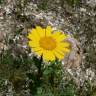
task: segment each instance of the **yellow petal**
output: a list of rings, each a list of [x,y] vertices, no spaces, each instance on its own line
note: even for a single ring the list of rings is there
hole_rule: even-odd
[[[52,51],[45,50],[44,52],[43,50],[43,59],[47,61],[51,61],[55,60],[55,56]]]
[[[32,52],[35,52],[35,54],[41,56],[43,52],[43,49],[40,47],[34,47],[33,49],[32,47]]]
[[[36,31],[37,29],[38,34],[40,37],[44,37],[45,35],[45,29],[40,27],[41,26],[36,26]]]
[[[34,34],[29,33],[27,37],[27,38],[31,40],[35,39],[36,38],[32,35]]]
[[[56,39],[57,42],[63,41],[66,37],[67,39],[67,35],[63,34],[60,32],[55,32],[52,37]]]
[[[32,50],[34,51],[36,55],[41,56],[42,56],[43,53],[41,49],[37,49],[33,48]]]
[[[66,37],[66,35],[64,34],[62,34],[58,36],[57,41],[63,41]]]
[[[66,53],[70,52],[70,49],[65,47],[60,46],[58,45],[56,49]]]
[[[61,32],[56,32],[52,34],[52,37],[56,39],[58,38],[59,35],[60,37]]]
[[[68,53],[70,52],[70,49],[66,48],[63,48],[63,52]]]
[[[37,29],[32,29],[30,33],[29,33],[27,37],[31,40],[35,40],[33,39],[37,40],[40,40],[40,37],[37,31],[35,30]]]
[[[35,47],[31,49],[34,51],[42,51],[41,47]]]
[[[64,50],[61,50],[58,46],[54,51],[55,56],[59,59],[60,59],[60,60],[64,58],[65,54],[63,51]]]
[[[55,56],[60,60],[64,58],[64,53],[59,51],[57,53],[55,50]]]
[[[52,34],[52,30],[51,26],[47,26],[46,31],[45,29],[46,33],[46,36],[50,36]]]
[[[66,47],[68,47],[70,46],[70,43],[66,42],[62,42],[57,44],[63,48]]]
[[[28,44],[30,47],[38,47],[39,46],[39,42],[29,41]]]

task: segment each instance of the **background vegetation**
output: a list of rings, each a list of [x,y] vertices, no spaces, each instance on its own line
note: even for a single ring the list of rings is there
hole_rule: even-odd
[[[96,13],[96,4],[95,0],[61,0],[0,0],[0,96],[96,96],[96,47]],[[46,63],[48,62],[42,62],[42,58],[38,58],[31,53],[30,48],[28,48],[27,43],[27,38],[26,40],[27,33],[30,28],[34,28],[37,25],[44,27],[48,24],[49,24],[49,20],[50,21],[53,27],[57,27],[69,34],[69,33],[80,42],[80,46],[83,52],[82,57],[82,61],[79,66],[78,68],[70,68],[70,70],[63,66],[62,62],[55,60],[57,61]],[[80,53],[80,50],[77,52]]]

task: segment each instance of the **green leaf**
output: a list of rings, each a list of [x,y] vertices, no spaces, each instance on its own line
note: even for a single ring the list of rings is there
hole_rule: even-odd
[[[17,31],[15,32],[16,34],[17,35],[21,33],[23,29],[22,27],[15,30]]]
[[[66,0],[69,5],[73,6],[74,5],[78,5],[80,2],[80,0]]]
[[[33,61],[35,65],[38,69],[41,67],[42,61],[42,56],[39,60],[35,55],[33,58]]]

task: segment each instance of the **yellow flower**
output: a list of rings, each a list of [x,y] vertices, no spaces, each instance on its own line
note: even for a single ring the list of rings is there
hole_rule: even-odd
[[[64,34],[61,34],[63,33],[57,31],[57,32],[52,33],[52,28],[49,26],[48,25],[45,29],[38,26],[35,27],[37,28],[32,29],[30,33],[28,35],[28,39],[29,39],[28,43],[29,47],[31,47],[32,50],[36,55],[41,56],[42,56],[44,60],[48,61],[52,61],[56,59],[57,58],[60,60],[64,58],[65,54],[70,51],[69,46],[70,44],[68,42],[64,42],[64,38],[65,40],[68,36]]]

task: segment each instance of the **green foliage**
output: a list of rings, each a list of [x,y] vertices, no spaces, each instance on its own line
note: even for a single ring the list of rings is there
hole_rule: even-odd
[[[3,0],[0,0],[0,4],[4,3],[3,2]]]
[[[73,95],[78,96],[76,95],[77,91],[76,93],[76,87],[73,82],[67,82],[69,83],[65,85],[63,91],[62,91],[60,96],[75,96]]]
[[[39,4],[38,2],[38,8],[43,10],[47,10],[48,8],[48,0],[41,0]]]
[[[92,90],[91,94],[92,92],[91,96],[96,96],[96,87]]]
[[[21,27],[17,29],[15,33],[17,35],[21,34],[21,33],[23,29],[22,27]]]
[[[45,67],[43,71],[43,75],[44,77],[47,81],[47,83],[48,81],[50,85],[51,83],[51,86],[58,86],[59,82],[60,84],[60,79],[62,79],[61,74],[62,76],[62,71],[61,62],[59,62],[56,60],[57,61],[50,62],[50,64]]]
[[[91,96],[92,92],[93,89],[91,84],[89,80],[87,80],[85,81],[83,86],[85,87],[79,91],[81,91],[80,96],[84,95],[85,96]]]
[[[27,76],[31,81],[29,84],[29,87],[31,94],[35,95],[37,92],[37,88],[41,85],[42,81],[41,82],[42,72],[42,68],[41,70],[42,62],[42,56],[39,60],[38,58],[34,56],[33,59],[33,64],[37,67],[36,71],[37,69],[37,73],[28,73],[26,74]]]
[[[61,0],[57,2],[55,1],[57,0],[50,1],[52,0],[40,0],[37,4],[39,9],[42,10],[49,10],[50,9],[57,10],[53,8],[55,7],[53,6],[57,6],[61,5],[61,7],[65,5],[66,7],[66,3],[68,6],[73,6],[71,7],[79,5],[81,1],[82,0]]]
[[[34,73],[28,73],[26,74],[27,76],[31,81],[29,84],[29,88],[31,92],[31,94],[33,94],[35,96],[74,96],[75,92],[75,88],[73,82],[71,82],[71,81],[67,83],[63,89],[59,89],[59,88],[62,78],[62,67],[61,62],[58,61],[58,60],[51,62],[50,62],[47,64],[46,65],[43,61],[42,63],[42,56],[41,59],[39,59],[35,57],[33,57],[33,62],[35,63],[33,63],[36,67],[37,68],[37,72],[36,73],[32,72]],[[64,83],[61,84],[63,86],[62,84]]]
[[[69,5],[73,6],[74,5],[78,5],[80,2],[80,0],[66,0]]]
[[[7,70],[7,71],[9,75],[8,75],[9,77],[8,78],[11,83],[12,81],[13,87],[14,85],[14,89],[16,92],[20,92],[21,89],[22,91],[22,86],[24,86],[26,81],[25,82],[25,78],[27,78],[28,77],[30,82],[27,84],[29,84],[28,89],[30,89],[30,93],[35,96],[75,96],[72,94],[75,94],[75,90],[74,85],[72,82],[68,82],[67,85],[64,85],[65,87],[61,89],[60,90],[60,85],[62,78],[62,67],[61,62],[57,60],[52,62],[50,62],[46,64],[46,63],[42,61],[42,56],[41,58],[37,58],[35,55],[32,59],[26,56],[27,55],[22,55],[22,58],[18,55],[15,59],[11,53],[12,50],[8,50],[4,52],[1,62],[2,62],[2,64],[9,66],[9,70]],[[31,71],[27,72],[26,71],[30,70],[31,67],[35,68],[34,69],[34,71],[30,72]],[[63,82],[61,85],[63,86]],[[1,86],[3,89],[2,85]],[[29,65],[30,63],[30,67]],[[8,72],[9,71],[11,72]]]
[[[7,50],[0,57],[2,57],[0,62],[2,66],[7,65],[9,69],[6,70],[5,66],[4,68],[7,72],[9,81],[13,83],[14,89],[16,92],[20,92],[22,90],[22,86],[26,86],[26,79],[24,78],[29,78],[28,85],[27,89],[30,89],[30,93],[34,96],[75,96],[73,95],[78,96],[77,93],[76,85],[74,83],[72,79],[63,80],[62,78],[66,77],[67,79],[68,75],[69,74],[65,75],[63,72],[62,66],[60,61],[56,60],[56,61],[45,63],[47,62],[43,62],[42,57],[41,58],[37,58],[35,55],[32,59],[30,58],[25,54],[25,55],[19,54],[22,55],[22,59],[19,55],[15,58],[13,56],[11,53],[12,53],[12,50]],[[78,92],[80,96],[82,96],[82,94],[86,94],[83,96],[90,96],[92,92],[90,91],[92,91],[90,83],[86,81],[84,84],[86,88],[81,90],[81,94]],[[0,86],[3,88],[1,79],[0,82]],[[0,72],[0,77],[1,75],[4,79],[3,74],[2,76]],[[33,68],[32,71],[28,71],[31,70],[31,67]]]

